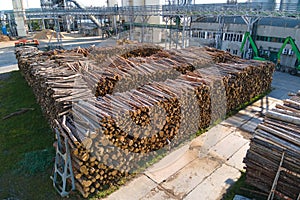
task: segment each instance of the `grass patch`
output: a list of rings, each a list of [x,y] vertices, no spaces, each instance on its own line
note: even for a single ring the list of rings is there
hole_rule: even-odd
[[[0,165],[0,174],[10,169],[17,168],[16,163],[23,158],[26,153],[51,147],[54,140],[54,136],[49,126],[43,116],[40,107],[36,104],[33,92],[21,75],[20,72],[12,72],[10,78],[0,81],[0,117],[1,119],[6,116],[23,108],[31,108],[35,109],[22,114],[0,121],[0,163],[4,163]]]
[[[39,150],[25,153],[24,158],[20,161],[18,163],[18,170],[16,170],[16,173],[20,173],[24,174],[33,175],[39,172],[43,172],[52,167],[53,165],[53,156],[55,153],[55,152],[54,148],[49,148],[47,149]]]
[[[0,199],[61,199],[54,189],[50,177],[52,170],[53,164],[52,160],[56,154],[52,145],[54,141],[54,135],[43,115],[39,105],[36,102],[32,90],[21,75],[20,72],[12,72],[9,76],[0,79],[0,164]],[[27,112],[13,116],[7,119],[2,118],[23,108],[34,108]]]
[[[123,184],[117,184],[119,185],[108,186],[110,187],[104,188],[104,190],[97,192],[98,193],[93,196],[94,197],[88,198],[91,200],[96,200],[100,198],[104,198],[111,194],[120,188],[118,187],[122,185]]]

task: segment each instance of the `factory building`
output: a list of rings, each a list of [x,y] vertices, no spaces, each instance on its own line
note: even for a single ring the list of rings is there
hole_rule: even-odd
[[[180,1],[168,0],[164,1],[160,0],[109,0],[105,2],[107,7],[118,9],[121,7],[128,9],[128,13],[121,15],[116,12],[116,14],[105,15],[100,12],[94,14],[80,14],[73,16],[67,14],[59,19],[60,31],[97,29],[96,33],[100,35],[106,34],[109,37],[115,34],[118,38],[126,38],[142,42],[159,43],[169,44],[169,48],[192,46],[202,46],[206,45],[229,51],[231,53],[238,55],[242,54],[240,47],[244,38],[245,32],[249,31],[259,50],[260,55],[270,60],[275,61],[279,50],[285,38],[289,36],[295,39],[296,46],[300,46],[300,36],[299,32],[300,20],[298,19],[278,17],[254,17],[255,21],[250,28],[243,17],[247,13],[239,15],[220,15],[216,14],[212,15],[196,15],[164,15],[164,10],[173,5],[177,6],[198,8],[192,0]],[[300,0],[283,0],[279,1],[271,0],[253,0],[243,3],[229,2],[217,5],[212,5],[206,4],[210,7],[217,6],[235,6],[237,5],[246,6],[250,5],[253,10],[257,9],[260,11],[298,12],[300,8]],[[54,19],[59,17],[54,11],[59,8],[68,10],[73,8],[82,10],[82,13],[88,12],[85,7],[76,0],[41,0],[42,14],[44,9],[54,9],[53,11],[54,15],[44,16],[40,17],[44,28],[51,28],[48,23],[54,27]],[[25,15],[25,11],[22,4],[22,0],[14,0],[14,14],[19,36],[26,36],[26,20],[30,22],[30,18],[26,19]],[[163,9],[162,13],[148,11],[147,13],[135,15],[135,10],[140,8],[147,7],[155,9]],[[251,55],[251,48],[249,49],[246,55]],[[200,5],[199,9],[205,7],[206,5]],[[289,48],[285,50],[291,52]]]
[[[247,25],[240,16],[229,16],[220,21],[217,17],[193,17],[191,27],[191,45],[199,46],[206,45],[216,47],[216,36],[220,35],[221,42],[220,49],[224,50],[237,55],[241,55],[242,53],[240,49],[244,35],[247,30]],[[265,17],[260,19],[253,25],[252,36],[260,52],[260,54],[268,58],[273,61],[276,61],[278,51],[286,37],[290,36],[295,39],[295,43],[300,47],[300,20],[287,18]],[[285,50],[289,52],[289,49]],[[289,46],[286,47],[291,49]]]

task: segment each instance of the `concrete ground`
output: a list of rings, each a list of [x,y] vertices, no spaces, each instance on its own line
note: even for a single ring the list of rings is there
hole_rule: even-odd
[[[108,197],[109,200],[136,199],[183,199],[212,200],[221,199],[226,191],[240,176],[244,166],[243,159],[249,146],[249,140],[256,127],[262,120],[261,114],[273,107],[282,99],[286,99],[289,92],[297,92],[300,88],[300,77],[288,75],[287,73],[275,72],[272,86],[274,89],[268,96],[258,101],[212,128],[207,132],[196,138],[187,144],[163,158],[162,160],[150,167],[144,172]],[[17,69],[17,62],[14,55],[14,42],[0,43],[0,74],[6,73]],[[100,45],[101,41],[92,39],[81,43],[87,45],[93,44]],[[74,41],[66,41],[64,45],[70,48],[79,45]]]

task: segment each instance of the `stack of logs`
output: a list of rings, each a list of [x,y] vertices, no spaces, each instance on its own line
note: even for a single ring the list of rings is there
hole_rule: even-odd
[[[250,148],[244,161],[246,165],[246,182],[269,194],[275,179],[275,195],[281,199],[299,199],[300,189],[299,187],[300,183],[300,90],[298,93],[293,95],[290,99],[283,101],[283,105],[277,104],[275,108],[268,112],[266,114],[264,121],[260,124],[259,124],[254,137],[251,141]],[[276,182],[275,178],[279,168],[281,161],[283,161],[280,170],[278,181]]]
[[[142,50],[140,46],[138,49],[127,48],[131,51],[125,53],[117,48],[113,51],[110,49],[105,50],[97,48],[93,49],[88,57],[92,59],[97,59],[93,63],[89,62],[81,62],[80,64],[84,66],[80,69],[86,69],[81,71],[85,80],[89,85],[96,96],[106,96],[104,95],[120,92],[124,92],[138,87],[153,81],[164,81],[167,79],[174,79],[180,75],[180,73],[184,74],[205,66],[222,61],[232,61],[237,58],[230,55],[230,54],[208,48],[193,48],[186,50],[173,50],[165,51],[146,45]],[[123,53],[122,55],[109,57],[108,55],[111,55],[111,51]],[[102,52],[102,54],[94,54],[98,53]],[[107,53],[104,56],[103,52]]]
[[[223,51],[210,48],[193,47],[179,50],[163,50],[152,45],[127,46],[128,51],[106,47],[102,49],[96,48],[44,52],[40,52],[36,49],[17,49],[16,55],[19,63],[19,67],[27,81],[31,85],[38,100],[54,128],[57,128],[63,137],[68,137],[69,144],[72,149],[72,160],[77,189],[86,197],[90,194],[114,184],[123,177],[139,169],[156,156],[159,151],[165,151],[188,139],[200,129],[204,129],[240,105],[249,101],[254,97],[267,91],[270,87],[274,65],[268,62],[242,60]]]
[[[52,125],[55,119],[65,114],[68,114],[73,102],[84,99],[89,99],[91,95],[87,85],[83,80],[81,76],[74,71],[69,65],[76,63],[80,60],[88,60],[84,55],[85,52],[76,52],[77,50],[70,51],[64,50],[54,50],[46,52],[41,52],[35,47],[16,48],[16,56],[18,60],[18,65],[21,72],[30,86],[31,86],[38,102],[41,106],[46,116]]]

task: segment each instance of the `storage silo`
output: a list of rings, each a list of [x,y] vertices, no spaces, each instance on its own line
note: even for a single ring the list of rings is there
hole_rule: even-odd
[[[147,14],[145,10],[145,15],[141,15],[137,16],[134,20],[135,24],[134,26],[135,31],[135,35],[134,39],[138,39],[139,41],[148,42],[152,42],[156,43],[161,41],[161,30],[158,28],[150,28],[149,29],[148,24],[152,24],[153,26],[162,24],[162,17],[160,16],[149,16],[149,18],[145,21]],[[133,9],[138,9],[138,12],[141,12],[141,10],[146,9],[148,10],[155,9],[153,6],[161,5],[161,1],[159,0],[121,0],[121,5],[125,7],[131,6]],[[130,22],[130,18],[125,16],[124,20],[128,23]],[[135,7],[144,7],[145,5],[145,8],[134,8]]]
[[[25,14],[25,10],[23,5],[23,1],[21,0],[14,0],[12,1],[13,5],[13,9],[15,21],[17,25],[17,32],[18,36],[23,37],[27,35],[26,22],[25,24],[26,19]]]
[[[118,5],[118,0],[107,0],[107,7],[113,7],[117,5],[119,6],[121,5]]]
[[[251,0],[250,3],[251,3],[251,7],[256,10],[274,10],[275,8],[276,3],[275,0]]]

